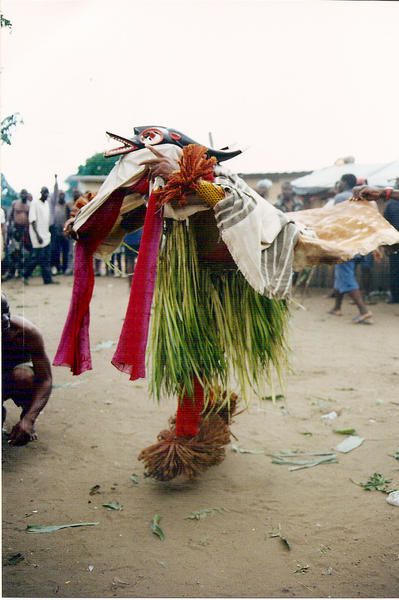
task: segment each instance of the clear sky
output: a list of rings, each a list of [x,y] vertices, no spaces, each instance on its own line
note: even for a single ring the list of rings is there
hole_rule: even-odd
[[[332,164],[338,157],[353,155],[359,163],[397,160],[399,156],[399,2],[320,2],[244,0],[2,0],[2,13],[13,22],[12,32],[2,29],[2,118],[18,110],[25,122],[15,131],[11,147],[2,145],[2,170],[17,192],[24,186],[36,196],[42,185],[53,186],[53,174],[58,172],[61,182],[92,154],[110,147],[105,134],[106,129],[128,137],[134,125],[171,125],[207,145],[210,130],[217,148],[234,142],[246,152],[228,163],[232,171],[253,172],[310,170]]]

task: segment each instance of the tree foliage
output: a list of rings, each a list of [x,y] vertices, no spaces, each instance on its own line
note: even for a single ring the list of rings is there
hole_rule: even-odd
[[[6,179],[3,173],[1,173],[1,185],[2,207],[8,208],[14,200],[18,199],[18,195],[15,191],[10,185]]]
[[[5,27],[11,30],[12,28],[12,22],[5,17],[4,14],[1,14],[0,17],[0,23],[1,27]]]
[[[77,175],[108,175],[114,166],[117,161],[119,157],[115,157],[105,158],[102,153],[97,153],[87,159],[84,165],[79,165]]]
[[[19,113],[18,112],[5,117],[1,122],[1,142],[10,145],[11,143],[11,137],[13,132],[13,128],[17,126],[20,123],[24,123]]]
[[[4,118],[1,122],[1,142],[10,145],[11,143],[11,137],[13,128],[19,123],[23,123],[20,114],[17,112]],[[0,15],[0,24],[1,28],[5,27],[12,31],[12,22],[8,19],[7,19],[2,12]]]

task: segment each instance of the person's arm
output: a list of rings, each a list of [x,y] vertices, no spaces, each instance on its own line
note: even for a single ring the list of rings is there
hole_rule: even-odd
[[[29,212],[29,221],[40,245],[44,242],[42,238],[39,234],[37,230],[37,226],[36,219],[37,218],[36,211],[34,204],[33,203],[30,207]]]
[[[43,239],[42,238],[39,234],[37,230],[37,226],[36,221],[32,221],[34,222],[31,222],[32,228],[34,232],[36,235],[38,242],[41,245],[43,243]]]
[[[388,187],[384,188],[380,188],[368,186],[359,186],[353,188],[353,200],[366,200],[371,201],[381,199],[392,199],[399,200],[399,190]]]
[[[45,349],[43,338],[39,331],[33,326],[30,327],[24,326],[25,342],[25,349],[31,356],[33,366],[35,383],[31,405],[28,410],[18,423],[13,428],[10,435],[10,445],[15,446],[19,446],[24,445],[30,441],[34,428],[35,421],[47,403],[52,390],[52,375],[50,361]]]
[[[8,226],[11,227],[14,217],[14,213],[15,201],[13,201],[11,207],[10,212],[8,216]]]

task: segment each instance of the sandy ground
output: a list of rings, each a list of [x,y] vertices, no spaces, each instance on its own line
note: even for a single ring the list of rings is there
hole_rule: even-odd
[[[39,440],[20,450],[3,445],[3,561],[19,552],[25,557],[20,563],[3,567],[3,596],[11,597],[394,597],[399,595],[399,508],[387,504],[384,493],[366,491],[351,481],[364,482],[376,471],[399,484],[399,463],[391,456],[399,447],[398,424],[399,400],[399,308],[380,303],[373,307],[376,323],[372,326],[353,325],[351,319],[356,310],[345,301],[343,318],[326,315],[333,302],[324,297],[325,292],[312,290],[304,302],[305,310],[293,309],[291,336],[293,373],[288,376],[283,402],[254,401],[250,409],[236,419],[233,430],[240,448],[262,451],[257,454],[240,454],[227,447],[225,461],[194,483],[162,484],[144,479],[142,464],[136,459],[140,449],[152,443],[174,409],[174,401],[164,401],[159,408],[148,398],[145,382],[132,383],[111,366],[112,347],[93,352],[94,370],[74,379],[66,368],[54,368],[55,390],[38,424]],[[43,286],[38,278],[25,288],[18,282],[4,285],[13,311],[29,318],[44,331],[49,354],[53,357],[69,302],[72,280],[65,277],[60,286]],[[98,279],[92,306],[92,347],[118,337],[128,297],[127,281],[111,278]],[[286,449],[328,453],[343,439],[334,428],[354,428],[366,440],[357,450],[338,456],[339,462],[296,471],[272,463],[269,454]],[[33,535],[25,530],[28,524],[54,525],[90,521],[99,525]],[[163,542],[150,531],[149,523],[155,514],[162,515]],[[200,520],[186,519],[194,510],[221,508]],[[16,421],[18,412],[8,401],[7,427]],[[122,511],[108,510],[101,505],[114,500],[123,505]],[[280,539],[270,535],[279,528],[292,547],[289,551]],[[334,410],[341,414],[331,423],[325,423],[321,416]],[[88,494],[95,484],[101,486],[97,495]],[[139,477],[136,485],[130,479],[132,473]]]

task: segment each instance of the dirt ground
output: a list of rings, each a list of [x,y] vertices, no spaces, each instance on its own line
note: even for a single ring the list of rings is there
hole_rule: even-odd
[[[382,303],[373,306],[375,325],[353,325],[354,307],[345,300],[343,317],[326,315],[332,303],[321,290],[312,290],[303,302],[304,308],[292,307],[291,339],[293,372],[287,377],[283,401],[254,400],[249,410],[237,417],[233,430],[240,448],[259,452],[251,454],[238,453],[228,446],[225,461],[193,483],[159,483],[143,478],[143,466],[136,458],[141,449],[153,443],[175,408],[175,401],[165,401],[158,407],[149,399],[145,381],[133,383],[110,364],[113,348],[106,347],[93,352],[94,370],[75,379],[65,368],[54,368],[54,391],[38,425],[39,440],[23,448],[10,448],[3,440],[3,597],[394,597],[399,595],[399,508],[389,505],[383,492],[365,490],[353,482],[366,482],[375,471],[399,485],[399,462],[392,456],[399,448],[398,422],[399,402],[399,308]],[[72,278],[64,278],[60,286],[43,286],[39,277],[24,288],[18,281],[4,285],[13,312],[24,315],[43,330],[49,354],[53,358],[69,302]],[[102,342],[117,341],[128,298],[127,280],[103,277],[97,280],[92,306],[91,329],[92,349]],[[348,454],[337,453],[338,462],[290,472],[287,465],[272,464],[270,454],[286,449],[313,452],[331,452],[344,438],[333,429],[354,428],[366,441]],[[47,534],[27,533],[27,525],[52,525],[96,521],[98,526],[65,529]],[[163,542],[150,531],[150,521],[158,513],[165,536]],[[11,428],[19,413],[9,401],[6,427]],[[199,520],[186,519],[194,511],[217,508]],[[123,510],[108,510],[101,505],[114,501],[123,505]],[[335,410],[340,416],[328,423],[321,416]],[[292,550],[278,537],[270,537],[280,527]],[[24,556],[18,564],[6,564],[18,552]],[[90,495],[92,486],[100,486],[98,494]]]

